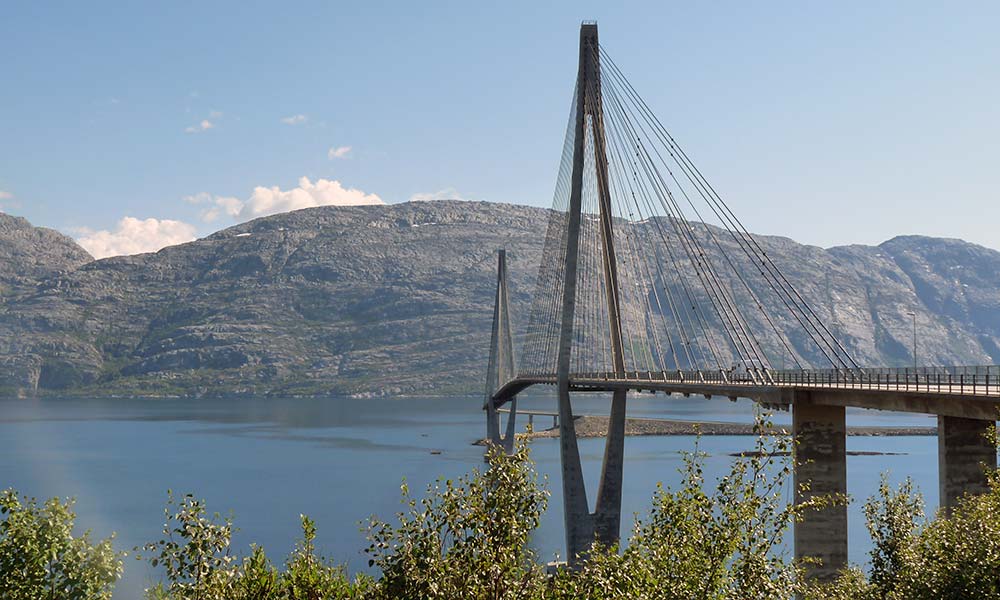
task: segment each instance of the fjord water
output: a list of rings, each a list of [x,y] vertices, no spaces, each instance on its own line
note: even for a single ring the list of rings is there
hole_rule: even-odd
[[[0,400],[0,488],[13,487],[34,498],[75,497],[79,525],[102,537],[117,532],[116,548],[125,549],[159,539],[167,488],[207,499],[209,510],[233,514],[237,528],[233,549],[246,554],[250,543],[262,544],[274,561],[281,562],[299,536],[299,514],[306,514],[317,520],[319,549],[354,572],[366,569],[364,522],[372,513],[391,520],[400,509],[400,483],[404,477],[415,495],[437,477],[454,477],[483,466],[482,448],[471,444],[485,433],[479,397],[355,399],[346,398],[110,399]],[[932,511],[937,503],[937,447],[933,436],[848,438],[848,450],[898,453],[848,457],[851,562],[862,563],[870,545],[859,506],[876,490],[881,472],[889,472],[894,483],[913,476]],[[635,515],[647,512],[656,483],[676,484],[683,452],[695,449],[693,436],[628,437],[623,506],[623,536],[627,536]],[[630,398],[629,415],[741,422],[752,420],[752,403],[642,395]],[[563,546],[557,439],[533,440],[533,455],[553,497],[534,542],[543,560],[552,560]],[[699,450],[708,453],[706,473],[710,481],[726,469],[734,453],[751,449],[754,439],[741,436],[704,436]],[[931,417],[861,410],[849,412],[848,425],[935,425]],[[137,598],[157,573],[129,556],[115,598]],[[584,439],[580,444],[592,504],[599,472],[604,440]],[[598,397],[580,397],[573,406],[579,414],[606,414],[607,402]],[[554,410],[554,398],[522,399],[522,408]],[[536,429],[551,426],[551,417],[536,417]],[[774,415],[776,423],[789,423],[787,412]],[[791,481],[784,492],[791,499]]]

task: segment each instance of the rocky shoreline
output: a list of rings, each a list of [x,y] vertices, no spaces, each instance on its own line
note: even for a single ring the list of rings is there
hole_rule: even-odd
[[[640,418],[628,418],[626,422],[626,436],[721,435],[743,436],[756,435],[753,423],[737,423]],[[848,427],[847,434],[851,436],[929,436],[936,435],[937,431],[935,427],[917,427],[911,426],[899,427],[861,426],[859,427]],[[609,418],[601,416],[577,416],[574,420],[578,438],[604,437],[607,433]],[[559,429],[555,427],[519,434],[531,438],[559,438]],[[789,432],[787,427],[775,426],[773,433],[780,434]]]

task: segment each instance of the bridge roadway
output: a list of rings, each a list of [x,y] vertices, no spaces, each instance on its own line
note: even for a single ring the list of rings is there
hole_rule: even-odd
[[[768,373],[766,382],[761,376],[742,374],[737,376],[724,372],[668,372],[664,373],[634,372],[624,374],[604,373],[583,373],[571,375],[569,381],[571,391],[609,392],[620,390],[672,393],[710,397],[748,398],[766,407],[787,410],[794,403],[797,391],[799,398],[808,391],[812,404],[928,414],[943,416],[996,420],[1000,409],[1000,371],[995,367],[979,367],[977,371],[917,369],[872,369],[861,372],[838,372],[830,370],[774,371]],[[500,408],[513,396],[533,385],[557,385],[556,374],[517,375],[497,389],[492,398],[495,408]]]

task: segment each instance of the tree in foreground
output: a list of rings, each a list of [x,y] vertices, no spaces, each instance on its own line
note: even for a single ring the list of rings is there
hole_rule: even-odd
[[[162,539],[144,546],[143,550],[152,567],[163,567],[166,580],[146,591],[149,600],[347,600],[360,597],[367,587],[367,578],[361,578],[353,585],[347,579],[342,568],[317,555],[315,549],[316,526],[307,516],[302,516],[303,537],[287,560],[282,571],[275,567],[261,547],[254,546],[250,555],[239,561],[231,552],[232,518],[208,514],[204,502],[188,495],[179,500],[170,495],[165,512],[166,520]]]
[[[526,445],[522,441],[513,455],[506,455],[498,447],[488,450],[489,468],[482,472],[477,470],[456,480],[439,480],[428,488],[426,496],[420,501],[412,497],[405,483],[402,488],[405,510],[399,513],[395,524],[372,518],[369,529],[369,564],[382,571],[373,596],[380,599],[420,600],[484,599],[507,600],[539,598],[544,591],[545,575],[528,543],[547,505],[547,492],[540,488]]]
[[[992,468],[988,472],[989,490],[986,494],[965,496],[949,513],[940,508],[932,521],[924,521],[922,498],[908,479],[894,491],[883,478],[878,494],[869,499],[865,506],[867,522],[874,544],[870,554],[868,575],[858,567],[847,569],[833,585],[813,585],[804,596],[810,600],[958,600],[970,599],[1000,600],[1000,475]]]
[[[965,496],[948,516],[939,510],[937,517],[923,528],[906,550],[903,563],[896,577],[896,590],[887,597],[918,600],[1000,599],[1000,475],[994,470],[989,473],[989,491],[983,495]]]
[[[658,485],[649,516],[638,520],[624,552],[594,545],[577,573],[563,571],[555,581],[556,598],[631,599],[788,599],[800,588],[801,572],[788,558],[782,542],[790,524],[811,512],[837,502],[845,502],[847,498],[818,496],[799,504],[787,502],[791,487],[792,460],[788,458],[795,442],[787,435],[776,435],[772,423],[758,414],[755,430],[757,437],[755,451],[737,457],[728,473],[713,483],[705,482],[704,462],[707,455],[697,450],[685,454],[680,485],[673,489]]]
[[[114,583],[120,578],[122,571],[121,555],[114,551],[112,545],[113,537],[97,542],[91,542],[89,530],[80,536],[73,536],[76,515],[72,510],[73,500],[63,502],[54,497],[40,506],[35,499],[21,498],[12,490],[0,491],[0,598],[7,600],[110,600]]]

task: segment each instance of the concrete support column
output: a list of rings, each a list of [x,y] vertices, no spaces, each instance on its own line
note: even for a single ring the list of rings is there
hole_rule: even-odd
[[[594,519],[589,509],[569,391],[567,387],[560,386],[559,394],[560,438],[560,456],[562,481],[564,520],[565,525],[567,560],[569,566],[574,569],[580,565],[580,558],[584,556],[594,540]]]
[[[514,449],[517,408],[517,397],[513,396],[509,403],[510,408],[506,428],[506,432],[502,442],[504,450],[507,454],[512,454]]]
[[[797,503],[818,495],[847,493],[845,408],[837,406],[824,406],[812,404],[808,393],[797,392],[792,406],[793,432],[796,439],[794,477]],[[831,581],[847,563],[848,539],[846,504],[815,511],[809,511],[794,526],[794,546],[796,559],[812,558],[820,560],[821,564],[807,567],[807,577]],[[808,484],[809,490],[800,490],[800,484]]]
[[[606,546],[618,543],[620,532],[624,459],[624,445],[626,418],[626,401],[627,395],[625,390],[618,390],[613,393],[601,478],[594,517],[595,537]]]
[[[486,439],[489,444],[500,445],[501,441],[499,427],[499,415],[497,410],[491,399],[487,398],[486,418],[487,420]]]
[[[985,468],[997,468],[997,447],[987,437],[990,426],[994,425],[996,421],[944,416],[938,416],[938,440],[940,505],[949,510],[955,506],[959,498],[966,493],[979,494],[988,490]]]

